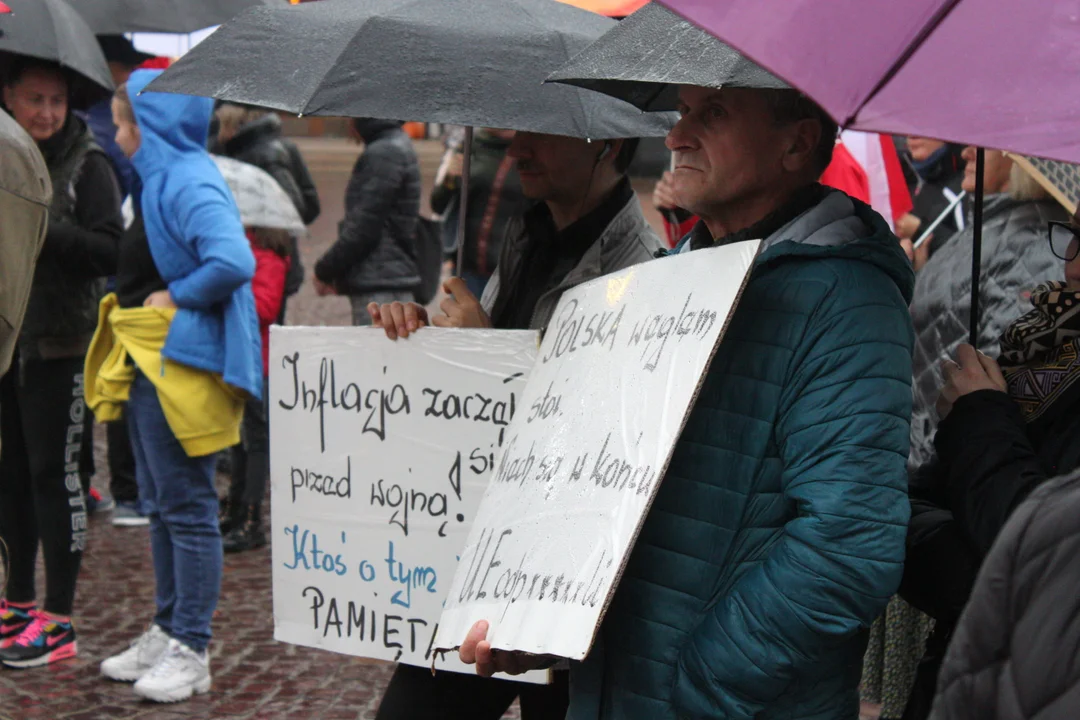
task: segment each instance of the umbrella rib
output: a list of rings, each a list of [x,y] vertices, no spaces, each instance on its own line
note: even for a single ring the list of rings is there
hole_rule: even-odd
[[[647,101],[641,109],[644,112],[648,112],[653,105],[663,94],[668,89],[668,84],[662,83],[657,83],[657,90],[650,95]]]
[[[53,24],[54,31],[53,35],[57,45],[57,58],[56,62],[62,67],[71,67],[64,62],[61,53],[63,42],[56,31],[61,27],[65,27],[59,21],[53,10],[54,6],[49,0],[42,0],[45,10]]]
[[[853,116],[845,119],[841,126],[846,127],[851,126],[862,109],[867,105],[877,96],[929,37],[958,5],[961,0],[947,0],[947,4],[941,6],[935,14],[931,21],[925,25],[878,82],[863,101],[857,107]]]
[[[341,59],[351,46],[357,36],[370,19],[368,18],[363,21],[354,33],[350,35],[336,55],[333,62],[327,65],[327,70],[317,82],[305,101],[298,116],[308,115],[313,112],[318,113],[321,109],[321,107],[311,110],[311,102],[320,91],[322,83],[339,64]]]

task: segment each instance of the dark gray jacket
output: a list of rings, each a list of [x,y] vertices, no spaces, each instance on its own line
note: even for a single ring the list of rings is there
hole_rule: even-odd
[[[933,438],[938,420],[935,405],[944,381],[940,368],[943,359],[954,357],[958,346],[969,341],[969,332],[972,229],[970,224],[935,252],[927,264],[917,275],[911,312],[916,334],[913,373],[914,406],[911,427],[910,470],[922,466],[933,457]],[[978,349],[992,357],[1000,355],[1000,338],[1005,328],[1030,307],[1024,294],[1041,282],[1062,277],[1062,262],[1053,255],[1047,241],[1047,220],[1067,220],[1067,213],[1054,201],[1016,201],[1005,195],[991,195],[985,199]]]
[[[315,275],[321,281],[335,287],[339,293],[353,295],[383,290],[411,290],[420,283],[415,244],[415,232],[421,197],[421,185],[418,159],[411,140],[396,122],[376,120],[357,121],[357,128],[364,139],[365,149],[355,165],[346,192],[344,220],[339,224],[339,239],[315,265]]]
[[[320,213],[320,205],[317,191],[305,163],[293,145],[281,137],[282,123],[277,115],[267,114],[241,127],[236,134],[221,146],[221,154],[261,168],[276,180],[293,202],[305,225],[311,225]]]
[[[980,572],[970,600],[961,617],[943,665],[931,720],[1074,720],[1080,716],[1080,666],[1077,655],[1080,636],[1080,473],[1046,483],[1016,509],[992,548]]]
[[[291,199],[306,226],[312,224],[321,212],[318,193],[307,167],[297,148],[281,136],[282,122],[276,114],[267,114],[241,127],[233,137],[218,148],[224,155],[260,168],[272,176]],[[288,296],[295,294],[303,283],[305,272],[295,235],[291,243],[289,268],[287,273],[285,291]]]
[[[545,330],[563,293],[567,290],[595,278],[653,259],[662,245],[642,213],[639,200],[635,195],[613,219],[597,240],[585,253],[578,265],[555,287],[541,296],[535,307],[529,329]],[[517,264],[523,261],[528,236],[523,218],[519,215],[509,221],[498,267],[486,286],[481,302],[486,312],[491,315],[501,289],[502,278],[515,277]]]

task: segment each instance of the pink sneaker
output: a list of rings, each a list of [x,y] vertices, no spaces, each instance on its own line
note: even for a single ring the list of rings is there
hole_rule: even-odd
[[[63,623],[57,622],[40,611],[31,611],[32,622],[15,638],[13,645],[0,651],[0,661],[7,667],[23,669],[42,666],[75,657],[77,653],[76,635],[71,622]]]
[[[0,650],[4,650],[14,644],[16,637],[32,622],[34,607],[24,608],[11,606],[6,600],[0,600]]]

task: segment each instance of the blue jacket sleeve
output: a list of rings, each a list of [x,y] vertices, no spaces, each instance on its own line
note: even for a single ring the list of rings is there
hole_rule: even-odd
[[[198,256],[199,266],[192,273],[169,284],[169,291],[176,305],[181,308],[206,309],[225,300],[234,292],[252,279],[255,269],[255,261],[233,201],[214,185],[195,185],[183,188],[176,194],[175,205],[180,231]]]
[[[900,583],[909,510],[905,465],[909,441],[912,334],[910,318],[898,291],[893,299],[881,293],[884,276],[870,269],[845,272],[832,283],[808,318],[802,340],[794,352],[779,404],[774,434],[782,463],[782,494],[795,513],[760,564],[745,573],[706,615],[681,651],[673,697],[679,718],[751,719],[783,693],[792,681],[810,672],[821,674],[820,663],[878,616]]]

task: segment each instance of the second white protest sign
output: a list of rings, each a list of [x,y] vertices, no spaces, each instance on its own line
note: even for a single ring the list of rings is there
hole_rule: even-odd
[[[564,293],[549,327],[516,414],[507,431],[501,460],[484,496],[449,591],[434,645],[442,650],[459,647],[474,622],[487,620],[492,647],[580,659],[586,657],[641,525],[653,499],[706,370],[756,257],[759,240],[664,258],[595,280]]]

